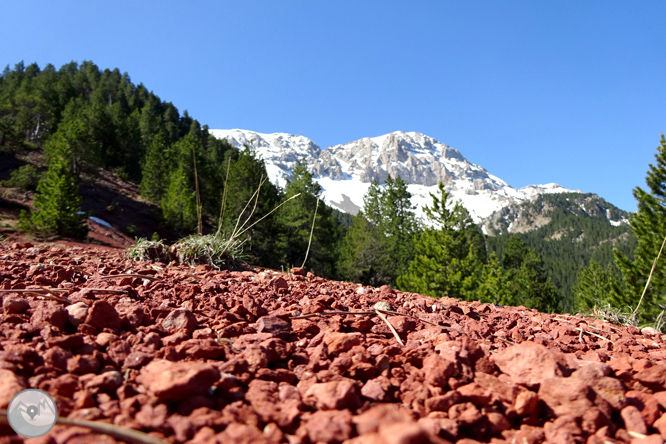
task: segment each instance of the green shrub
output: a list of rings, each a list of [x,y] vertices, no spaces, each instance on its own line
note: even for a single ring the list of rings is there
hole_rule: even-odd
[[[11,172],[10,179],[2,182],[2,185],[8,187],[17,187],[26,190],[36,191],[41,175],[34,166],[30,164],[26,164]]]

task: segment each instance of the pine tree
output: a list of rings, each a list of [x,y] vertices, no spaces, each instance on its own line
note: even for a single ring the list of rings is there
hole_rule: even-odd
[[[545,270],[540,256],[533,250],[527,247],[518,236],[512,235],[509,239],[503,259],[503,265],[505,270],[508,293],[507,300],[507,305],[517,306],[521,305],[529,308],[533,308],[543,312],[553,312],[558,308],[559,296],[556,289],[549,279]]]
[[[196,198],[193,190],[188,181],[186,173],[182,167],[172,173],[166,193],[161,201],[161,206],[164,222],[171,228],[183,234],[189,233],[195,230],[197,226],[197,219]]]
[[[633,191],[634,196],[638,202],[638,211],[631,216],[630,223],[638,242],[633,261],[619,251],[615,251],[616,264],[621,271],[626,284],[626,293],[622,302],[635,308],[638,304],[654,262],[666,235],[666,138],[662,134],[655,158],[656,162],[650,165],[646,176],[647,190],[637,187]],[[666,309],[666,267],[662,264],[665,259],[662,254],[661,263],[655,269],[644,297],[641,308],[644,320],[654,320],[656,316],[661,310]]]
[[[597,261],[592,260],[588,267],[582,268],[578,275],[576,285],[573,290],[574,294],[574,308],[578,311],[588,311],[595,307],[603,307],[607,305],[617,308],[626,309],[627,307],[622,307],[622,290],[620,277],[610,264],[604,269]]]
[[[404,182],[399,176],[394,180],[390,175],[382,188],[376,181],[372,182],[364,198],[364,208],[355,218],[341,246],[341,255],[339,267],[341,275],[347,279],[375,286],[385,285],[395,285],[398,275],[405,271],[413,256],[412,240],[419,227],[414,214],[410,195]]]
[[[276,215],[277,223],[280,233],[276,235],[278,239],[278,249],[281,253],[284,263],[289,266],[299,266],[303,263],[308,247],[314,217],[316,211],[316,217],[313,234],[306,266],[321,276],[332,277],[334,270],[336,232],[330,209],[323,201],[319,201],[322,190],[321,186],[313,180],[312,176],[307,170],[305,163],[299,161],[293,169],[291,178],[287,180],[284,199],[288,199],[300,193],[299,197],[288,201],[282,206]]]
[[[38,183],[34,204],[37,209],[28,218],[27,214],[22,213],[21,222],[23,228],[29,231],[35,231],[49,235],[58,235],[84,239],[88,232],[88,228],[85,221],[86,216],[80,212],[81,200],[75,179],[69,168],[68,161],[65,149],[60,149],[58,154],[53,154],[50,159],[48,168],[44,178]]]
[[[481,302],[508,305],[511,301],[507,286],[507,277],[496,254],[492,252],[489,257],[488,261],[483,266],[476,298]]]
[[[485,258],[485,243],[482,235],[469,214],[460,202],[456,202],[451,209],[447,208],[447,201],[450,195],[440,181],[438,196],[431,193],[432,206],[423,208],[433,227],[427,227],[416,238],[415,245],[416,255],[409,265],[407,273],[398,278],[398,285],[402,290],[417,292],[436,297],[448,296],[470,300],[475,298],[480,276]]]
[[[381,241],[381,235],[377,229],[368,219],[361,210],[352,220],[352,224],[343,239],[340,249],[340,258],[338,264],[338,272],[343,279],[377,287],[391,282],[391,277],[387,272],[385,264],[389,260],[389,254],[386,243]]]
[[[140,190],[142,195],[154,202],[160,202],[163,197],[167,187],[167,178],[168,172],[165,158],[168,150],[166,144],[166,139],[161,133],[154,137],[145,157],[145,160],[142,172],[142,179],[140,185]]]

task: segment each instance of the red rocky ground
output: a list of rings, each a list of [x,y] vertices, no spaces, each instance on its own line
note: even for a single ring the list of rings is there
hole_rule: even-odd
[[[327,280],[318,277],[264,271],[222,272],[209,267],[128,261],[120,250],[0,244],[0,289],[63,288],[69,305],[23,293],[2,292],[0,319],[0,408],[6,408],[13,395],[25,387],[44,389],[56,400],[61,416],[110,423],[147,432],[172,443],[347,443],[352,444],[477,442],[529,444],[544,442],[601,444],[622,442],[660,444],[666,436],[666,338],[654,331],[619,326],[591,318],[543,314],[532,310],[442,299]],[[380,301],[388,302],[393,309],[439,325],[435,326],[407,316],[387,316],[406,345],[401,347],[384,322],[376,315],[334,315],[295,319],[291,317],[325,311],[364,310]],[[26,441],[45,443],[114,443],[115,439],[77,427],[58,425],[45,437]],[[0,443],[23,442],[6,426],[0,426]],[[150,277],[106,277],[120,274],[136,274]]]

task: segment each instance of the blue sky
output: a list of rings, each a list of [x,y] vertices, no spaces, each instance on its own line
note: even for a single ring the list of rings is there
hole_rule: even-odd
[[[633,211],[637,208],[631,192],[636,185],[643,186],[648,164],[653,161],[661,133],[666,132],[666,2],[648,0],[639,2],[615,1],[389,1],[169,1],[19,1],[0,2],[0,68],[20,62],[60,66],[71,61],[91,60],[101,68],[117,68],[167,101],[214,129],[242,128],[262,132],[285,132],[307,136],[323,147],[399,130],[421,132],[460,150],[464,156],[516,187],[551,182],[597,194],[623,209]]]

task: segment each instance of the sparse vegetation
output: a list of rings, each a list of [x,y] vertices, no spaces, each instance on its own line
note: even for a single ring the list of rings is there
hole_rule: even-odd
[[[148,240],[144,238],[137,238],[134,244],[126,250],[126,255],[128,259],[139,261],[148,261],[150,260],[162,262],[169,262],[172,258],[169,248],[160,240]]]
[[[188,264],[192,266],[199,264],[207,264],[218,269],[225,268],[237,268],[248,258],[243,253],[243,246],[245,242],[234,237],[226,238],[212,234],[209,235],[192,235],[178,241],[171,248],[171,250],[179,262]]]
[[[41,177],[41,175],[35,166],[30,164],[26,164],[11,172],[10,179],[2,182],[2,185],[8,187],[16,187],[25,190],[29,190],[33,191],[37,189],[37,186]]]

